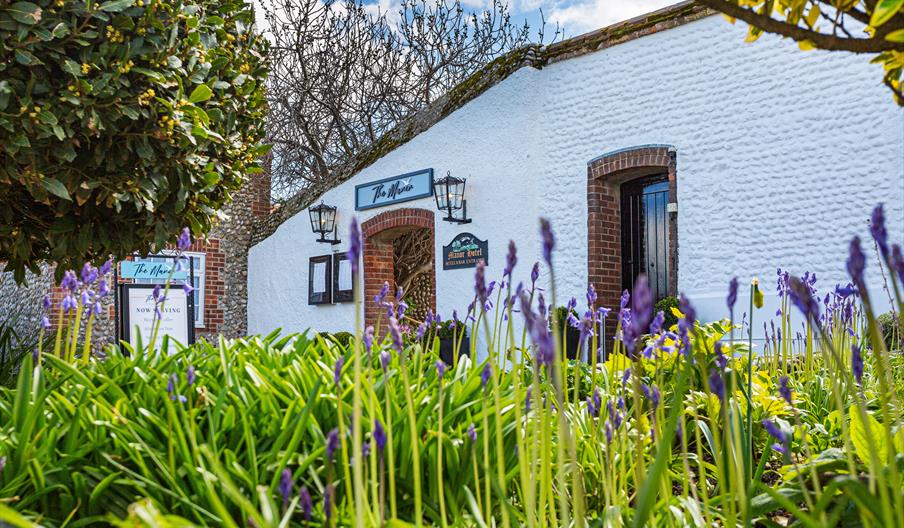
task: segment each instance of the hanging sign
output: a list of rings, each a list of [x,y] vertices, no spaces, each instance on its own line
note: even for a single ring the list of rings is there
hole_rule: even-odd
[[[443,268],[444,270],[476,267],[477,263],[482,260],[488,264],[488,241],[484,240],[482,241],[472,234],[466,232],[458,235],[454,238],[449,245],[443,246]]]
[[[170,340],[168,354],[176,351],[173,340],[184,345],[194,344],[194,308],[192,295],[187,295],[181,287],[171,287],[167,293],[165,301],[159,304],[153,297],[153,285],[137,284],[119,284],[121,309],[119,311],[121,338],[136,347],[139,337],[143,345],[148,345],[155,325],[159,322],[155,347],[161,345],[163,336],[169,336]],[[163,289],[159,295],[163,295]]]
[[[433,168],[423,170],[355,186],[355,210],[364,210],[431,196],[433,192]]]
[[[164,281],[169,278],[171,270],[174,265],[172,262],[163,262],[151,261],[134,260],[120,262],[120,271],[119,276],[123,279],[148,279]],[[172,274],[172,280],[184,280],[189,276],[185,269],[180,270],[178,269]]]

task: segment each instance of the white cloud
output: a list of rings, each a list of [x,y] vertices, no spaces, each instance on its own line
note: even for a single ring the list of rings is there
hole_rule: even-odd
[[[590,0],[582,1],[578,0],[574,3],[558,3],[547,12],[547,20],[553,23],[557,22],[564,27],[567,37],[573,36],[631,18],[676,3],[676,0]]]

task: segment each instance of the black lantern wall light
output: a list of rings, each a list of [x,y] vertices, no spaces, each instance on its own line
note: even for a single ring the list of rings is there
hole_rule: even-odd
[[[466,200],[464,198],[466,180],[452,176],[448,171],[446,176],[434,181],[433,186],[434,193],[438,209],[442,212],[446,212],[447,216],[443,220],[450,222],[462,224],[470,223],[471,219],[467,218]],[[455,218],[455,212],[461,210],[461,218]]]
[[[325,205],[322,201],[319,205],[308,208],[313,232],[320,235],[317,242],[321,242],[333,244],[338,244],[341,242],[336,235],[336,207]],[[333,236],[332,240],[325,238],[330,232]]]

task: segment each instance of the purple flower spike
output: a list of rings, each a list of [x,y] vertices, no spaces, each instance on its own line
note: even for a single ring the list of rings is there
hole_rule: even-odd
[[[363,458],[367,458],[370,456],[371,448],[370,443],[369,441],[365,441],[362,446],[362,454]]]
[[[687,322],[692,329],[696,320],[696,314],[695,310],[687,297],[682,292],[679,298],[679,309],[684,315]]]
[[[779,381],[779,387],[778,391],[781,397],[790,405],[792,404],[793,396],[792,392],[788,384],[789,380],[788,376],[782,376]]]
[[[650,325],[650,334],[653,335],[660,333],[663,327],[665,319],[664,311],[661,310],[656,313]]]
[[[306,521],[310,520],[313,507],[313,503],[309,492],[307,486],[302,486],[299,495],[299,503],[302,510],[303,519]]]
[[[630,300],[630,294],[628,290],[627,289],[623,291],[623,292],[620,299],[620,311],[624,310],[627,307]]]
[[[532,397],[532,386],[528,386],[525,396],[525,414],[529,414],[531,409]]]
[[[167,392],[171,397],[171,399],[174,399],[173,394],[175,390],[175,384],[177,383],[178,379],[176,374],[172,374],[168,379],[167,388]]]
[[[42,301],[42,306],[44,310],[48,310],[51,308],[52,304],[50,297],[48,295],[44,295]]]
[[[723,380],[720,372],[715,369],[711,369],[708,381],[709,383],[710,392],[718,397],[720,401],[724,401],[725,393],[724,381]]]
[[[193,286],[187,281],[183,281],[182,286],[183,292],[184,292],[186,296],[190,295],[194,290]]]
[[[481,376],[481,383],[483,388],[485,389],[490,378],[492,374],[492,370],[490,364],[486,363],[482,371]]]
[[[790,292],[789,296],[792,302],[803,314],[807,318],[815,322],[819,320],[819,308],[818,303],[812,294],[810,287],[804,282],[793,275],[790,279]]]
[[[864,366],[862,354],[860,348],[856,344],[852,344],[851,348],[852,356],[852,370],[855,377],[858,383],[862,383],[862,379],[864,370]]]
[[[371,352],[374,338],[374,327],[370,324],[365,330],[363,337],[363,342],[369,358]]]
[[[623,373],[622,378],[622,387],[626,387],[629,380],[631,376],[632,370],[631,368],[627,368]]]
[[[332,500],[335,488],[332,484],[328,484],[324,490],[323,505],[324,517],[327,522],[332,516]]]
[[[106,279],[100,279],[98,282],[98,287],[97,296],[100,298],[106,297],[110,292],[107,281]]]
[[[785,444],[789,441],[787,436],[776,423],[769,419],[764,419],[762,422],[763,427],[765,428],[769,435],[776,439],[780,444]]]
[[[357,218],[353,217],[350,226],[350,242],[347,257],[351,264],[353,274],[357,274],[359,267],[359,257],[361,253],[362,241],[361,233]]]
[[[177,247],[180,251],[184,251],[188,249],[191,245],[192,241],[191,233],[188,227],[184,227],[177,240]]]
[[[47,316],[43,316],[41,324],[43,329],[49,329],[51,326],[50,320]]]
[[[387,441],[387,437],[384,428],[379,420],[374,420],[374,428],[372,434],[375,443],[378,451],[378,453],[382,453],[385,447]]]
[[[887,238],[888,234],[885,225],[885,220],[883,204],[879,204],[874,209],[871,216],[870,229],[872,235],[878,246],[883,257],[888,259],[889,251]]]
[[[849,248],[849,257],[847,261],[847,270],[856,286],[862,291],[865,291],[864,282],[865,256],[863,253],[859,236],[854,236],[851,240]]]
[[[160,301],[161,293],[161,286],[162,285],[159,284],[155,285],[152,291],[152,296],[155,301],[158,302]]]
[[[195,367],[190,365],[188,368],[186,373],[188,386],[192,386],[194,384],[195,380]]]
[[[514,241],[510,240],[508,247],[508,252],[506,260],[506,266],[503,273],[503,277],[511,277],[513,269],[517,263],[517,249]]]
[[[339,433],[337,428],[334,428],[328,433],[326,445],[326,456],[329,461],[331,461],[334,459],[334,455],[339,446]]]
[[[639,336],[647,332],[652,318],[653,302],[652,294],[650,290],[646,275],[639,275],[635,283],[632,301],[632,318],[631,323],[634,328],[633,333],[635,337]]]
[[[472,443],[476,443],[477,439],[477,433],[475,427],[473,423],[471,423],[468,428],[467,430],[467,434]]]
[[[341,372],[343,368],[344,364],[344,356],[339,356],[336,360],[334,366],[334,382],[337,387],[340,385],[341,377]]]
[[[901,283],[904,284],[904,255],[902,255],[902,251],[900,246],[897,244],[892,245],[891,265],[892,269],[896,272]]]
[[[284,510],[288,505],[289,501],[293,491],[292,472],[287,468],[282,471],[280,480],[278,490],[282,498]]]
[[[543,253],[543,257],[547,265],[551,266],[552,252],[555,246],[555,239],[548,219],[542,218],[540,221],[540,231],[543,244],[542,243]]]
[[[112,259],[109,259],[103,263],[99,270],[99,275],[104,276],[111,272],[113,262]]]
[[[444,376],[446,368],[446,367],[445,363],[441,360],[437,360],[435,364],[437,371],[438,377],[441,381]]]
[[[92,283],[97,279],[98,275],[97,269],[93,267],[90,263],[85,263],[81,272],[81,281],[86,285],[94,284]]]
[[[722,352],[723,346],[721,342],[717,342],[714,344],[715,358],[715,363],[719,369],[725,369],[727,365],[728,361],[726,357]]]
[[[737,277],[733,277],[729,284],[729,292],[726,300],[729,311],[733,311],[733,309],[737,300],[738,290],[738,281]]]
[[[588,284],[587,295],[588,306],[591,310],[595,306],[598,296],[593,285],[594,284]]]
[[[539,262],[535,262],[532,268],[531,274],[531,278],[532,288],[535,287],[536,281],[538,280],[539,276]]]
[[[390,354],[384,350],[380,354],[381,366],[384,374],[386,374],[391,358]]]
[[[485,279],[485,262],[481,260],[476,264],[475,275],[475,293],[481,304],[485,302],[488,294]]]
[[[420,341],[424,339],[427,330],[427,326],[425,323],[421,323],[418,328],[416,336],[417,340]]]
[[[402,353],[403,349],[403,339],[401,331],[398,322],[394,317],[389,317],[389,325],[393,348],[399,353]]]

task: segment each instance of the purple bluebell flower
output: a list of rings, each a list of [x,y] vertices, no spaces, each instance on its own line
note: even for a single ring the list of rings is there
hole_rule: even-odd
[[[397,308],[398,314],[398,318],[401,320],[404,316],[409,306],[405,301],[400,301]]]
[[[660,333],[663,327],[665,319],[664,311],[661,310],[656,313],[650,325],[650,331],[651,335],[654,335]]]
[[[611,444],[612,437],[613,433],[611,422],[607,420],[604,430],[607,444]]]
[[[715,359],[715,363],[719,369],[725,369],[727,365],[728,361],[727,357],[722,353],[723,346],[721,342],[715,342],[714,345]]]
[[[597,418],[599,414],[599,408],[595,404],[591,396],[587,396],[586,400],[587,410],[591,418]]]
[[[417,330],[416,339],[419,341],[423,340],[425,336],[427,329],[427,325],[424,323],[420,323]]]
[[[622,294],[620,300],[620,310],[624,310],[627,306],[630,300],[630,295],[629,290],[625,289]]]
[[[382,370],[386,374],[391,358],[390,354],[386,350],[382,350],[380,354],[380,358]]]
[[[485,389],[492,375],[492,369],[488,361],[484,367],[481,374],[481,383],[483,388]]]
[[[729,290],[726,301],[729,311],[733,311],[734,306],[737,300],[738,292],[738,281],[737,277],[733,277],[730,281],[729,286]]]
[[[555,345],[546,325],[535,321],[531,328],[531,335],[535,348],[535,362],[539,367],[546,366],[548,370],[553,368],[555,357]]]
[[[51,328],[51,324],[49,318],[45,315],[46,316],[42,316],[42,320],[41,324],[42,328],[47,329]]]
[[[187,379],[187,382],[189,387],[193,385],[195,381],[196,376],[195,373],[195,367],[191,364],[187,369],[186,375]]]
[[[438,377],[441,381],[444,376],[446,368],[446,367],[445,363],[441,360],[437,360],[435,364],[437,372]]]
[[[167,392],[170,396],[174,400],[173,395],[175,391],[175,386],[178,380],[177,375],[173,374],[168,378],[167,388]]]
[[[299,495],[299,504],[302,510],[303,519],[306,521],[310,520],[313,508],[313,503],[308,489],[306,486],[302,486]]]
[[[535,262],[532,268],[531,275],[532,290],[534,288],[537,280],[538,280],[539,276],[539,262]]]
[[[696,313],[691,303],[684,293],[681,293],[679,297],[679,309],[689,324],[692,329],[696,320]]]
[[[766,429],[767,433],[775,439],[780,443],[784,445],[788,443],[788,437],[776,423],[769,419],[764,419],[762,422],[763,427]]]
[[[385,281],[381,290],[379,294],[375,295],[374,300],[375,304],[379,307],[384,306],[385,299],[389,292],[390,286],[388,281]]]
[[[588,307],[592,309],[595,305],[598,298],[597,292],[595,290],[593,284],[589,284],[587,290],[587,295],[586,295],[588,303]]]
[[[892,246],[891,257],[891,267],[894,272],[897,273],[899,279],[902,284],[904,284],[904,257],[901,248],[897,243]]]
[[[655,385],[653,385],[651,391],[650,397],[654,411],[659,406],[661,399],[661,392],[659,388]]]
[[[191,245],[192,241],[191,233],[188,227],[184,227],[182,231],[177,240],[177,247],[180,251],[184,251],[188,249]]]
[[[477,433],[475,427],[473,423],[471,423],[468,428],[467,430],[467,434],[472,443],[476,443],[477,439]]]
[[[503,277],[511,277],[512,272],[514,268],[517,263],[517,250],[515,242],[510,239],[508,247],[508,253],[506,259],[506,265],[503,273]]]
[[[91,296],[88,290],[86,290],[81,292],[81,303],[83,306],[87,306],[91,301]]]
[[[350,226],[350,235],[349,248],[347,252],[347,257],[351,264],[353,274],[357,274],[359,267],[359,258],[361,254],[362,242],[362,237],[360,228],[356,217],[353,217]]]
[[[788,376],[782,376],[779,380],[779,386],[778,391],[781,397],[790,405],[792,405],[793,395],[791,390],[788,384],[789,380]]]
[[[370,442],[369,441],[365,441],[362,446],[362,454],[363,458],[368,458],[370,454],[371,450]]]
[[[399,353],[403,353],[403,339],[401,331],[398,322],[394,317],[389,317],[389,325],[390,333],[392,340],[392,345],[395,350]]]
[[[110,292],[107,281],[106,279],[100,279],[98,282],[97,298],[102,298],[106,297]]]
[[[374,337],[374,327],[370,324],[365,330],[363,336],[363,343],[369,359],[372,348]]]
[[[545,302],[545,297],[541,291],[538,295],[538,314],[540,318],[546,320],[548,311],[547,306]]]
[[[86,262],[83,267],[81,273],[81,280],[85,285],[89,285],[94,283],[98,276],[98,271],[91,264]]]
[[[606,319],[611,311],[611,309],[603,307],[599,307],[597,310],[597,314],[599,315],[600,319]]]
[[[42,305],[44,310],[48,310],[51,308],[52,304],[50,297],[48,295],[44,295],[42,301]]]
[[[626,368],[623,373],[621,381],[623,387],[627,387],[627,383],[630,378],[632,373],[632,369],[630,368]]]
[[[73,270],[67,270],[64,274],[63,278],[60,284],[61,288],[69,291],[73,293],[79,288],[78,280]]]
[[[99,301],[95,301],[93,307],[93,311],[96,316],[98,316],[102,314],[102,305]]]
[[[866,260],[861,247],[860,237],[855,235],[851,240],[849,248],[849,257],[847,261],[847,270],[856,286],[862,291],[865,291],[864,284],[864,272]]]
[[[819,320],[819,308],[818,303],[813,296],[810,288],[807,284],[793,275],[790,279],[790,293],[789,297],[792,302],[803,314],[807,318],[815,322]]]
[[[152,295],[153,299],[157,302],[160,302],[161,292],[161,286],[160,284],[156,284],[153,289],[152,291]]]
[[[862,383],[862,379],[864,370],[864,364],[862,355],[860,347],[855,344],[851,344],[852,360],[852,370],[856,380],[858,383]]]
[[[194,290],[194,287],[186,280],[187,281],[183,281],[182,286],[183,291],[186,296],[190,295]]]
[[[328,484],[324,490],[323,503],[324,518],[328,522],[332,515],[332,508],[333,496],[335,488],[332,484]]]
[[[374,428],[372,434],[375,443],[378,451],[378,453],[382,453],[385,447],[387,441],[387,437],[383,426],[379,420],[374,420]]]
[[[548,219],[542,218],[540,221],[540,231],[543,244],[542,243],[543,253],[543,257],[547,265],[551,266],[552,252],[555,246],[555,239]]]
[[[344,357],[340,355],[337,358],[334,364],[334,382],[337,387],[340,385],[341,377],[341,373],[344,366]]]
[[[289,501],[293,491],[292,471],[287,468],[282,471],[278,487],[278,490],[282,498],[284,510],[288,505]]]
[[[643,274],[637,277],[632,298],[632,322],[634,336],[637,337],[647,332],[652,318],[653,302],[652,294],[649,287],[648,281],[646,276]]]
[[[329,461],[331,461],[334,459],[334,455],[339,446],[339,432],[337,428],[334,428],[328,433],[326,445],[326,456]]]
[[[112,268],[113,262],[111,258],[107,258],[109,259],[103,263],[99,270],[99,275],[102,277],[106,275],[110,272]]]
[[[878,246],[883,257],[887,259],[889,255],[888,239],[888,234],[885,225],[885,220],[883,204],[878,204],[874,209],[871,216],[870,229],[872,235]]]
[[[486,301],[488,294],[485,279],[485,269],[486,265],[482,259],[476,264],[475,275],[475,293],[481,305]]]
[[[525,398],[525,414],[529,414],[531,409],[532,399],[532,386],[529,386],[526,391]]]
[[[720,401],[724,401],[725,395],[725,389],[723,380],[720,372],[715,369],[711,369],[709,378],[708,379],[710,392],[718,397]]]

